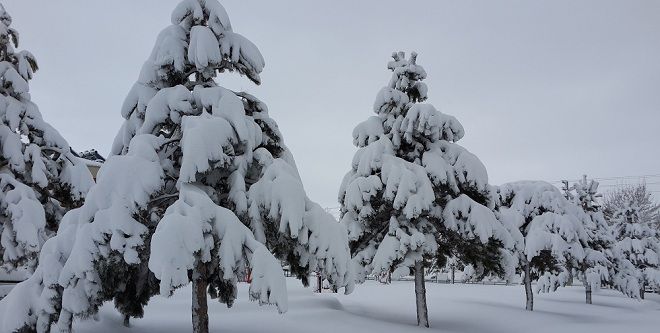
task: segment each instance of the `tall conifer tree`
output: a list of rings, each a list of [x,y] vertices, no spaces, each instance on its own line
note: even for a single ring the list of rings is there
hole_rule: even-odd
[[[375,115],[359,124],[353,132],[354,143],[359,149],[354,157],[351,169],[346,175],[341,186],[339,197],[342,213],[342,221],[348,228],[350,245],[359,281],[363,281],[366,275],[391,271],[401,268],[409,268],[414,272],[418,325],[429,327],[425,290],[425,269],[433,261],[441,261],[438,266],[442,267],[448,256],[456,256],[464,262],[481,267],[482,271],[503,271],[500,260],[506,253],[500,245],[513,245],[510,236],[491,210],[495,201],[491,199],[492,191],[485,168],[478,158],[456,143],[464,134],[463,128],[456,118],[438,111],[430,104],[421,103],[427,99],[426,72],[416,61],[418,54],[412,53],[408,59],[403,52],[395,53],[388,67],[393,73],[389,84],[380,91],[374,104]]]

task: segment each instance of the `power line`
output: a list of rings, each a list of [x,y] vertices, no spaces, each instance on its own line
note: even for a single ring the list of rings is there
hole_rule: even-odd
[[[599,185],[599,187],[618,187],[622,185],[623,184],[607,184],[603,185]],[[660,182],[651,182],[647,183],[644,183],[644,185],[656,185],[660,184]]]
[[[599,177],[591,178],[589,178],[598,181],[603,181],[622,180],[627,179],[631,180],[634,179],[638,179],[653,178],[660,177],[660,174],[646,174],[648,175],[624,176]],[[548,182],[552,184],[558,183],[561,184],[565,180],[555,180],[555,181]],[[580,180],[582,179],[570,179],[569,182],[575,182]]]

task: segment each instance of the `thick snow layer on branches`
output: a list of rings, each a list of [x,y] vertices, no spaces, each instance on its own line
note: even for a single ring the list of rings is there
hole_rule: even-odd
[[[384,131],[382,122],[380,118],[375,116],[371,116],[365,121],[357,125],[353,131],[353,142],[355,146],[359,147],[363,147],[368,145],[378,140],[384,135]]]
[[[652,227],[651,222],[646,220],[641,206],[631,201],[624,205],[613,214],[612,219],[613,227],[616,240],[614,249],[621,261],[628,261],[627,265],[634,267],[633,274],[637,279],[637,283],[641,287],[645,286],[660,287],[660,234],[656,228]],[[623,280],[627,282],[633,279],[624,277]]]
[[[459,145],[450,142],[440,141],[431,146],[431,148],[422,155],[422,164],[426,169],[430,176],[435,186],[448,186],[455,192],[471,188],[481,192],[486,192],[490,191],[488,183],[488,175],[485,167],[477,157]]]
[[[184,86],[179,85],[171,88],[165,88],[159,91],[150,98],[145,110],[143,123],[142,123],[138,134],[151,134],[157,126],[169,119],[176,122],[180,122],[183,115],[190,114],[192,111],[191,101],[192,97],[190,93]]]
[[[632,273],[623,262],[623,258],[618,257],[614,248],[615,239],[611,228],[605,219],[597,200],[601,196],[598,192],[598,182],[587,179],[586,175],[577,182],[569,186],[568,181],[564,182],[564,193],[568,200],[577,206],[579,219],[587,237],[581,241],[585,252],[584,259],[579,262],[576,268],[587,291],[598,290],[603,282],[607,282],[622,290],[626,294],[631,294],[626,287],[627,283],[620,285],[616,282],[628,280],[626,276]],[[632,294],[637,294],[636,289]]]
[[[547,212],[533,218],[526,231],[525,248],[525,254],[529,260],[538,255],[543,250],[550,250],[554,256],[571,255],[573,258],[580,259],[584,258],[584,252],[579,242],[581,231],[579,221],[572,217],[552,212]]]
[[[237,142],[231,124],[222,118],[210,116],[207,112],[199,116],[194,116],[186,117],[183,121],[182,126],[184,133],[181,143],[183,155],[183,161],[180,173],[180,178],[182,181],[191,182],[195,181],[197,174],[206,172],[215,165],[226,165],[231,163],[231,159],[226,150],[230,150],[233,142]]]
[[[209,66],[236,70],[246,75],[255,82],[260,82],[259,73],[263,70],[265,62],[258,48],[246,38],[232,31],[231,23],[225,10],[217,1],[206,1],[186,0],[179,4],[172,14],[172,24],[181,26],[187,29],[191,29],[190,36],[191,41],[188,47],[188,60],[202,71]],[[205,20],[207,26],[199,25]],[[220,64],[223,60],[230,64]]]
[[[44,121],[36,105],[27,99],[20,100],[10,96],[0,95],[0,118],[3,122],[0,126],[1,153],[4,159],[8,161],[9,171],[42,189],[46,188],[49,183],[53,183],[54,187],[65,189],[71,200],[77,201],[82,199],[93,183],[91,176],[82,162],[75,158],[67,142],[54,128]]]
[[[317,204],[310,201],[305,194],[304,189],[296,168],[283,158],[272,159],[267,157],[261,157],[261,163],[264,163],[261,179],[251,186],[247,194],[249,207],[248,212],[252,222],[250,226],[258,240],[267,244],[272,243],[268,238],[266,230],[275,228],[279,234],[291,238],[297,242],[294,252],[300,256],[299,265],[308,267],[309,271],[318,271],[336,287],[346,287],[345,293],[351,293],[353,286],[352,273],[346,228],[340,224],[328,213]]]
[[[373,110],[380,116],[385,116],[389,114],[397,115],[411,102],[408,96],[403,92],[393,88],[389,87],[383,87],[379,92],[374,103]]]
[[[202,21],[206,19],[212,30],[217,34],[227,31],[232,31],[232,28],[230,20],[223,6],[215,0],[204,0],[200,1],[194,0],[183,0],[173,11],[171,17],[172,24],[181,24],[185,26]]]
[[[470,239],[480,239],[483,244],[487,242],[489,238],[493,237],[501,241],[506,249],[514,247],[514,240],[508,231],[497,219],[492,210],[485,206],[478,203],[465,194],[462,194],[456,198],[449,201],[442,213],[443,223],[448,229],[456,231]]]
[[[367,271],[363,273],[375,273],[377,274],[389,271],[391,267],[396,266],[401,268],[414,266],[415,262],[421,260],[423,255],[437,251],[437,244],[433,235],[425,234],[415,229],[411,229],[408,233],[401,229],[396,229],[393,235],[386,235],[378,246],[375,253],[369,269],[371,272]],[[403,262],[399,265],[394,264],[399,261]],[[392,221],[391,224],[396,224],[397,222]]]
[[[137,249],[143,245],[143,236],[148,229],[133,218],[136,211],[148,204],[152,193],[162,186],[162,172],[155,149],[162,141],[148,134],[133,138],[128,155],[110,157],[98,173],[98,184],[91,189],[83,206],[67,213],[63,219],[58,234],[46,242],[41,252],[39,265],[34,274],[26,281],[21,283],[1,303],[12,304],[3,308],[13,310],[2,313],[2,330],[11,332],[26,325],[42,330],[49,325],[49,317],[59,315],[59,326],[63,331],[70,324],[72,315],[84,315],[92,312],[99,301],[100,284],[99,277],[95,270],[95,263],[113,252],[118,254],[128,265],[139,262]],[[61,297],[61,304],[52,304],[51,299]]]
[[[220,49],[222,55],[224,59],[229,59],[231,62],[239,64],[246,67],[251,72],[258,73],[262,71],[265,65],[263,57],[257,47],[253,43],[243,36],[239,34],[231,32],[225,32],[219,37]]]
[[[313,255],[307,260],[310,267],[310,271],[316,271],[320,272],[335,286],[341,286],[345,287],[345,294],[351,293],[354,287],[354,276],[353,267],[350,258],[350,253],[348,243],[348,235],[345,227],[337,222],[334,217],[319,205],[315,203],[310,203],[310,208],[306,213],[304,219],[309,230],[309,238],[308,242],[309,252]]]
[[[291,166],[281,159],[274,159],[270,165],[266,166],[262,177],[258,182],[251,186],[248,194],[251,217],[256,221],[261,220],[261,215],[263,211],[269,219],[274,222],[279,221],[278,232],[288,234],[293,238],[297,238],[303,227],[303,219],[305,212],[306,199],[302,183]],[[258,227],[257,232],[258,236],[265,238],[258,230],[263,227]]]
[[[221,62],[222,58],[217,38],[213,32],[207,26],[195,26],[191,29],[190,36],[190,44],[188,48],[188,61],[196,66],[198,70],[202,70],[210,65],[217,65]]]
[[[517,247],[529,260],[538,255],[541,250],[549,250],[558,256],[568,256],[578,259],[584,258],[584,251],[579,241],[585,237],[584,231],[577,216],[577,210],[565,199],[557,188],[545,182],[526,181],[504,184],[499,188],[502,204],[500,211],[502,218],[507,226],[517,229],[519,231],[511,230],[513,234],[521,234],[524,238],[518,238],[520,242]]]
[[[0,243],[3,263],[11,268],[17,266],[35,267],[35,261],[23,262],[27,258],[36,258],[46,238],[45,229],[46,222],[44,209],[31,188],[19,182],[8,174],[0,174],[0,209],[4,212],[0,218],[2,222]]]
[[[500,195],[502,197],[503,205],[521,214],[523,217],[539,215],[546,211],[561,212],[566,208],[567,203],[558,189],[554,186],[548,183],[540,181],[521,181],[502,185],[499,189]],[[520,223],[526,222],[523,218]],[[516,227],[522,227],[521,224]]]
[[[519,258],[521,266],[530,265],[540,276],[538,289],[542,291],[550,291],[568,282],[567,274],[564,267],[574,265],[585,258],[585,252],[581,242],[586,241],[586,234],[580,220],[580,213],[575,205],[566,200],[557,188],[548,183],[539,181],[523,181],[501,185],[499,189],[501,205],[499,209],[499,216],[517,242],[515,248]],[[546,251],[551,255],[551,259],[541,257],[542,251]],[[544,258],[552,261],[540,263],[535,258]]]
[[[384,187],[383,198],[392,203],[394,209],[402,212],[405,217],[409,219],[418,217],[425,211],[429,211],[435,198],[432,185],[428,177],[424,168],[419,165],[405,161],[399,158],[392,156],[384,156],[381,177]]]
[[[238,279],[237,272],[244,272],[248,265],[252,270],[252,283],[249,296],[263,304],[276,304],[280,312],[285,312],[287,308],[286,287],[282,268],[278,260],[267,250],[263,244],[255,240],[249,229],[241,223],[234,213],[227,209],[216,205],[201,188],[184,183],[180,188],[179,199],[167,209],[152,238],[149,267],[160,281],[161,294],[169,296],[174,289],[189,284],[188,271],[194,269],[196,260],[207,263],[215,258],[223,280],[230,281],[235,284]]]
[[[186,67],[186,50],[188,46],[187,41],[186,30],[182,27],[178,25],[172,25],[161,31],[157,39],[156,45],[153,49],[148,61],[144,69],[153,69],[146,66],[148,64],[157,68],[171,66],[178,72],[183,72]],[[150,80],[145,75],[143,83],[148,83]],[[143,74],[148,75],[145,71]]]
[[[66,219],[61,225],[57,235],[49,240],[43,245],[40,256],[40,264],[29,279],[15,286],[7,296],[0,301],[0,330],[4,332],[13,332],[27,326],[34,327],[39,332],[45,332],[50,328],[49,317],[58,313],[60,308],[51,306],[50,300],[55,297],[60,297],[58,278],[62,268],[68,257],[75,239],[77,224],[66,223]],[[74,210],[67,214],[77,214],[80,210]]]
[[[18,46],[18,32],[10,27],[12,19],[0,4],[0,91],[0,207],[4,213],[0,217],[0,253],[3,257],[0,261],[0,269],[11,271],[18,269],[25,269],[29,272],[34,269],[40,249],[45,240],[55,233],[62,217],[67,211],[80,205],[93,182],[92,178],[84,163],[75,156],[67,142],[54,128],[44,121],[38,107],[30,100],[29,81],[38,68],[36,60],[29,51],[17,51],[13,48]]]
[[[454,142],[459,140],[464,136],[464,131],[462,126],[455,117],[441,113],[434,108],[431,104],[414,104],[407,112],[400,125],[399,131],[403,134],[403,138],[408,142],[413,142],[417,135],[433,142],[440,140]]]

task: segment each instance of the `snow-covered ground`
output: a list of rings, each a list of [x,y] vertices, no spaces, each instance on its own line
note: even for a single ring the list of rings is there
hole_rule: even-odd
[[[562,288],[556,293],[536,295],[534,312],[525,312],[524,307],[524,291],[522,286],[465,285],[461,284],[452,285],[428,283],[427,288],[431,326],[430,331],[476,333],[483,332],[505,333],[526,332],[598,333],[618,332],[637,333],[658,332],[660,325],[660,295],[650,294],[644,302],[630,299],[610,290],[603,290],[594,295],[594,305],[585,305],[583,289],[579,287]],[[239,297],[233,308],[229,309],[213,300],[209,300],[210,332],[280,332],[284,333],[311,332],[426,332],[430,330],[416,328],[415,303],[412,282],[396,281],[387,286],[370,280],[358,287],[352,295],[330,294],[314,294],[311,289],[305,289],[296,280],[288,279],[289,311],[283,315],[279,315],[274,307],[261,307],[247,299],[247,285],[240,284]],[[148,306],[144,319],[133,320],[133,328],[124,328],[119,314],[108,303],[101,311],[98,322],[91,320],[76,323],[75,328],[76,333],[143,332],[179,333],[191,331],[190,314],[191,297],[189,287],[177,291],[171,299],[155,297]]]

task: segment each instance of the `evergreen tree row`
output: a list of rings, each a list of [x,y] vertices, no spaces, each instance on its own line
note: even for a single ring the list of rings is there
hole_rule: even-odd
[[[460,121],[428,104],[427,73],[417,61],[417,54],[394,53],[387,67],[392,73],[390,81],[378,92],[371,117],[356,126],[352,139],[358,149],[340,187],[341,223],[307,197],[293,158],[265,104],[248,93],[221,88],[217,76],[234,71],[258,85],[265,62],[256,45],[234,31],[226,11],[216,0],[183,0],[173,11],[170,25],[163,29],[121,108],[124,121],[113,143],[112,154],[100,169],[95,186],[88,171],[59,134],[44,121],[29,95],[28,82],[37,68],[36,58],[26,51],[17,52],[18,34],[11,26],[11,18],[0,5],[0,237],[1,268],[6,271],[23,269],[32,274],[0,302],[1,332],[72,332],[74,319],[94,316],[103,303],[112,301],[128,326],[131,318],[143,317],[145,305],[154,294],[171,295],[175,289],[192,283],[192,320],[194,332],[208,332],[208,295],[231,307],[237,296],[237,283],[250,277],[249,297],[261,304],[274,304],[280,313],[288,310],[283,264],[305,285],[313,272],[348,294],[369,275],[414,274],[418,325],[429,327],[425,285],[428,269],[448,265],[470,267],[473,279],[495,276],[510,280],[521,274],[526,294],[526,310],[533,310],[534,292],[550,292],[578,278],[584,286],[586,303],[592,303],[593,291],[604,286],[615,288],[629,296],[643,298],[646,287],[660,288],[660,236],[648,217],[658,209],[629,195],[605,209],[599,203],[598,182],[585,178],[561,189],[541,181],[524,181],[495,186],[489,183],[486,168],[476,156],[457,143],[466,135]]]
[[[353,133],[353,142],[359,148],[340,188],[341,221],[347,229],[357,282],[362,282],[369,275],[379,276],[409,270],[414,275],[418,325],[429,327],[425,293],[425,269],[459,263],[470,269],[472,280],[495,276],[508,280],[521,274],[526,294],[526,309],[532,311],[534,292],[548,292],[572,282],[576,275],[584,283],[586,303],[592,303],[592,292],[604,285],[617,289],[631,297],[643,297],[646,287],[660,288],[660,243],[658,230],[650,225],[648,197],[644,205],[625,200],[613,210],[609,224],[598,202],[598,183],[585,178],[574,184],[565,184],[564,193],[551,184],[540,181],[524,181],[495,186],[489,185],[486,169],[478,158],[456,143],[466,134],[457,119],[423,103],[427,99],[426,72],[418,63],[415,52],[407,58],[399,51],[387,66],[393,73],[390,81],[378,94],[373,108],[376,115],[357,125]]]

